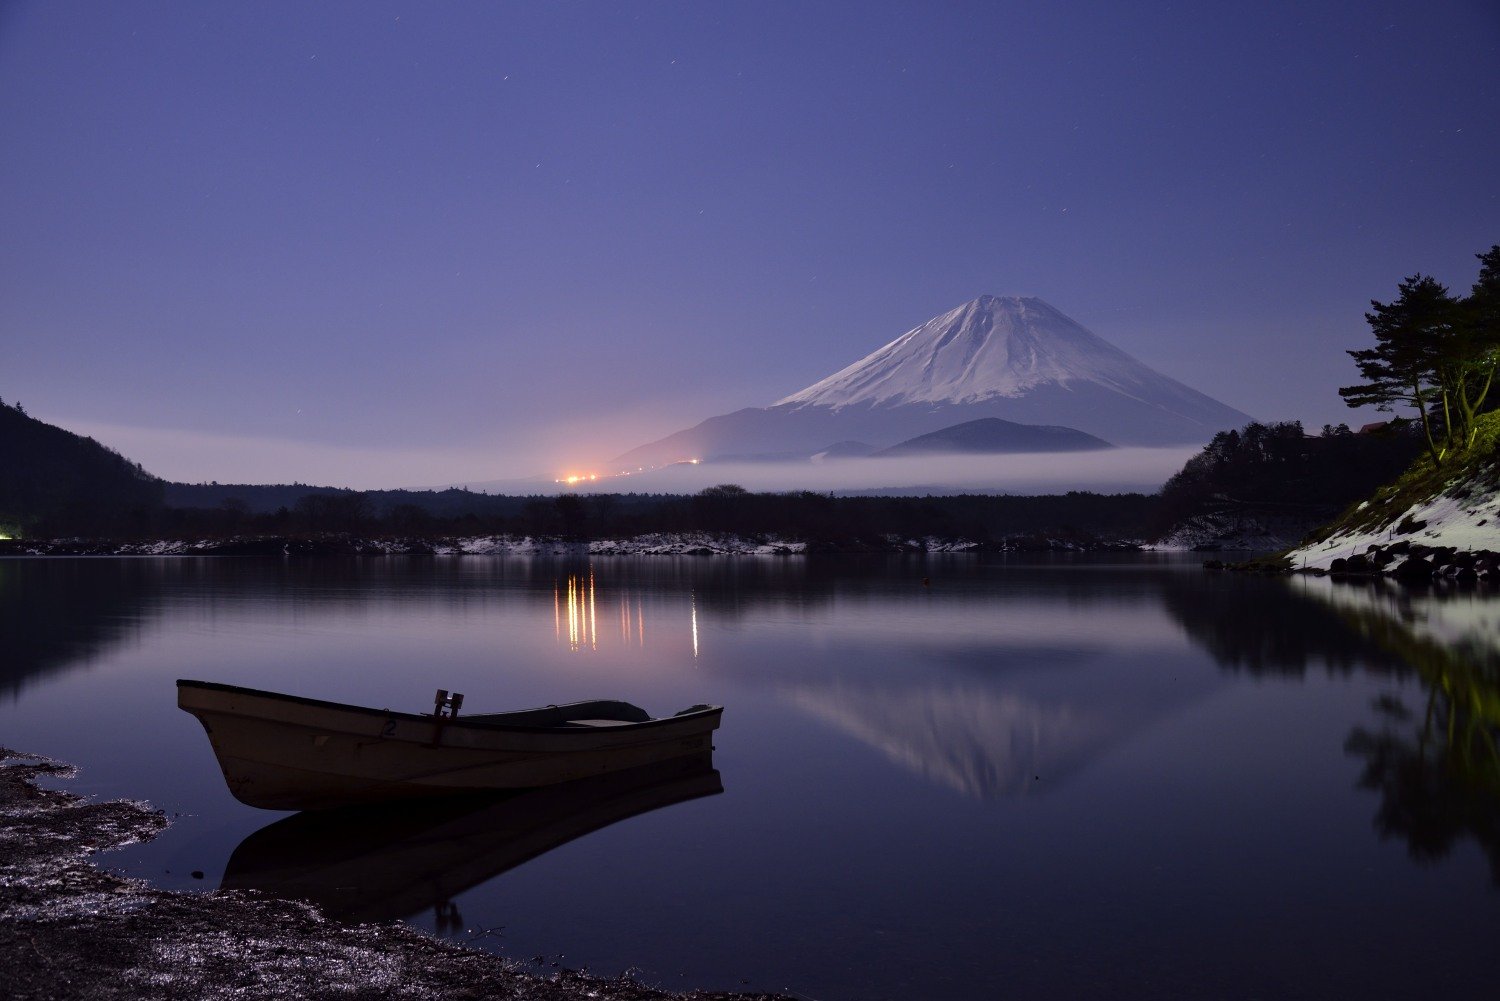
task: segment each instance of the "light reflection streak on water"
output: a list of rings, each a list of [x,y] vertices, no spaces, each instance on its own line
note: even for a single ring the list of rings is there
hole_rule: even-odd
[[[699,656],[699,643],[695,594],[690,591],[690,604],[692,641],[693,655],[695,659]]]
[[[569,575],[566,579],[567,620],[568,624],[568,645],[571,652],[586,648],[597,650],[597,610],[594,598],[595,588],[592,574],[586,579],[581,575]]]
[[[644,615],[643,611],[644,601],[638,597],[633,599],[629,594],[622,594],[620,601],[620,635],[623,646],[633,645],[644,647]]]
[[[598,650],[597,605],[597,587],[592,567],[586,577],[581,574],[568,574],[565,580],[567,615],[567,643],[570,651],[577,651],[586,647],[591,650]],[[555,581],[554,590],[555,635],[558,642],[562,642],[561,618],[562,614],[560,606],[562,587]]]
[[[553,581],[554,617],[554,639],[559,644],[565,643],[570,651],[599,650],[598,614],[599,590],[593,569],[587,573],[568,574]],[[645,647],[645,595],[623,591],[618,599],[619,635],[622,647]],[[690,611],[689,631],[694,658],[698,657],[700,652],[696,595],[689,593]],[[610,599],[605,597],[606,618]]]

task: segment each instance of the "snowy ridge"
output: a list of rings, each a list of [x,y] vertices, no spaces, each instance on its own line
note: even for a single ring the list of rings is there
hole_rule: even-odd
[[[1455,491],[1445,493],[1417,502],[1399,512],[1383,526],[1361,528],[1338,532],[1319,541],[1291,551],[1288,555],[1291,565],[1297,569],[1328,570],[1336,559],[1362,555],[1398,540],[1433,547],[1450,547],[1459,551],[1478,552],[1500,550],[1500,493],[1466,495]]]
[[[1191,393],[1087,330],[1039,298],[983,296],[964,304],[913,329],[859,361],[806,388],[780,400],[774,405],[846,407],[852,404],[897,405],[916,403],[971,404],[998,397],[1017,397],[1038,386],[1083,381],[1097,383],[1138,400],[1160,391],[1162,382]]]

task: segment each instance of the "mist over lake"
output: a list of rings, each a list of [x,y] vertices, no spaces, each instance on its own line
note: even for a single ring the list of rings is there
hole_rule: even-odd
[[[1194,446],[1109,449],[1085,452],[949,455],[744,461],[685,462],[623,476],[609,475],[606,466],[597,480],[581,479],[566,488],[586,493],[692,493],[717,484],[734,483],[755,491],[785,491],[856,492],[895,489],[903,492],[944,494],[975,493],[1045,494],[1079,490],[1099,492],[1154,492],[1200,448]],[[471,488],[517,490],[516,481],[468,484]]]

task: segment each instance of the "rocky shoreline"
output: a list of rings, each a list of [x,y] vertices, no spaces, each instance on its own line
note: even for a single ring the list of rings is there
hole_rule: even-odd
[[[346,925],[327,918],[313,906],[246,891],[191,893],[163,890],[100,868],[91,858],[96,853],[152,839],[170,824],[167,817],[144,803],[119,800],[100,802],[37,785],[74,776],[73,767],[47,758],[0,748],[0,956],[0,996],[15,1001],[272,998],[355,1001],[426,1001],[503,998],[512,1001],[791,1001],[775,994],[670,993],[625,978],[607,979],[565,970],[542,976],[504,958],[441,941],[402,924]]]
[[[1211,570],[1236,570],[1271,573],[1301,573],[1339,578],[1360,578],[1381,577],[1415,585],[1443,582],[1500,585],[1500,552],[1488,550],[1467,550],[1449,546],[1433,546],[1402,540],[1385,545],[1371,544],[1364,552],[1333,558],[1326,567],[1298,565],[1292,555],[1281,555],[1238,563],[1210,560],[1202,565]]]
[[[340,534],[297,536],[247,536],[186,540],[123,540],[76,538],[0,541],[0,557],[7,556],[434,556],[493,555],[528,556],[770,556],[983,552],[1056,552],[1135,551],[1147,548],[1140,541],[1104,540],[1083,536],[1018,535],[984,540],[892,536],[832,541],[808,541],[697,532],[653,534],[620,539],[573,540],[564,538],[496,535],[434,538],[416,537],[365,537]]]

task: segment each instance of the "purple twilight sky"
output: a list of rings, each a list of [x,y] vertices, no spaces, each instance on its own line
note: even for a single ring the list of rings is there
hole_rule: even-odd
[[[1210,3],[86,3],[6,2],[0,10],[0,395],[43,419],[96,436],[170,479],[388,486],[470,482],[575,468],[733,408],[768,404],[837,370],[925,319],[984,293],[1037,295],[1148,364],[1261,419],[1356,420],[1334,393],[1355,374],[1343,349],[1365,346],[1364,308],[1418,270],[1466,291],[1479,253],[1500,239],[1500,8],[1494,1]]]

